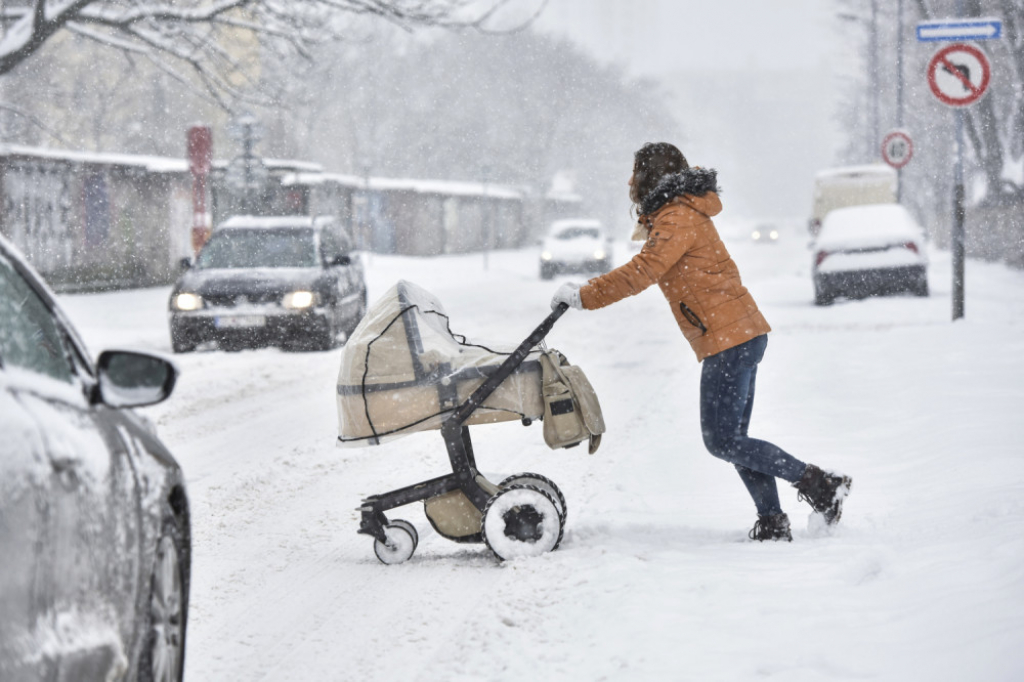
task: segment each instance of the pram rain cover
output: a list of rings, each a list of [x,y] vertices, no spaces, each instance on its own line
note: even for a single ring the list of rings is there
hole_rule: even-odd
[[[337,383],[337,400],[340,446],[361,446],[376,445],[415,432],[439,428],[452,411],[465,401],[504,361],[508,353],[471,343],[451,331],[447,314],[437,298],[414,283],[401,280],[370,308],[344,346]],[[514,372],[464,421],[465,425],[540,418],[544,413],[541,385],[541,370],[538,350],[532,352]]]

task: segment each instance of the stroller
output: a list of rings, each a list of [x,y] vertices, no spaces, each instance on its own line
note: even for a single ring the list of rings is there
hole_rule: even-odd
[[[385,511],[422,500],[427,519],[440,536],[459,543],[484,543],[500,560],[537,555],[557,548],[563,536],[567,508],[564,496],[555,483],[540,474],[520,473],[492,483],[478,471],[468,426],[518,420],[528,426],[538,418],[544,422],[544,437],[550,448],[566,448],[588,442],[591,455],[598,448],[605,427],[596,395],[580,368],[570,365],[560,352],[546,348],[543,340],[567,306],[557,308],[515,349],[508,353],[471,343],[452,332],[440,301],[417,285],[400,280],[366,315],[345,344],[338,381],[339,446],[374,446],[417,431],[439,429],[447,450],[452,473],[364,499],[358,509],[362,514],[359,532],[373,537],[375,554],[383,564],[400,564],[413,556],[419,540],[415,526],[406,520],[386,518]]]

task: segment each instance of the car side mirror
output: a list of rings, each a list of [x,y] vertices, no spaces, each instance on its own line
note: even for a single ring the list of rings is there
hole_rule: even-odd
[[[161,357],[152,354],[134,351],[119,351],[107,350],[100,354],[97,364],[99,379],[96,398],[105,405],[116,408],[137,407],[159,403],[169,397],[175,384],[178,372],[173,363]]]
[[[191,258],[185,257],[179,260],[179,272],[183,273],[188,270],[192,267],[192,262]]]
[[[346,254],[342,254],[344,255],[339,255],[332,258],[329,263],[332,266],[347,266],[351,265],[352,261],[350,256]]]

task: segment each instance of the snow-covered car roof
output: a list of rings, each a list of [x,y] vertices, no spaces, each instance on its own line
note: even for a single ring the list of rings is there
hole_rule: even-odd
[[[602,223],[595,219],[561,219],[551,223],[548,230],[549,234],[556,234],[567,228],[575,227],[582,228],[595,228],[599,230],[603,229]]]
[[[220,224],[217,229],[246,228],[252,229],[289,228],[314,227],[333,222],[333,218],[329,216],[263,216],[237,215],[231,217]]]
[[[885,178],[895,182],[897,177],[896,171],[888,165],[880,164],[866,164],[860,165],[846,166],[824,169],[816,173],[816,178],[829,181],[834,179],[856,181],[869,177],[880,178]]]
[[[873,204],[835,209],[827,214],[815,243],[816,248],[825,250],[840,249],[864,248],[911,241],[920,241],[923,237],[923,231],[912,215],[904,206],[897,204]]]

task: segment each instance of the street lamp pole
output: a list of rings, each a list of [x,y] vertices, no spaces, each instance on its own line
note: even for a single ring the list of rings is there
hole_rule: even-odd
[[[868,161],[876,158],[880,141],[880,104],[879,81],[878,36],[878,15],[877,0],[871,0],[871,17],[844,12],[837,15],[840,19],[859,23],[869,31],[868,44],[869,54],[868,63],[869,115],[870,121],[866,128],[865,135],[870,138],[865,146],[865,155]]]
[[[482,193],[483,227],[484,240],[483,255],[483,268],[485,271],[489,270],[489,252],[491,247],[492,233],[491,208],[488,199],[488,183],[490,175],[490,166],[485,165],[482,169],[483,173]]]

